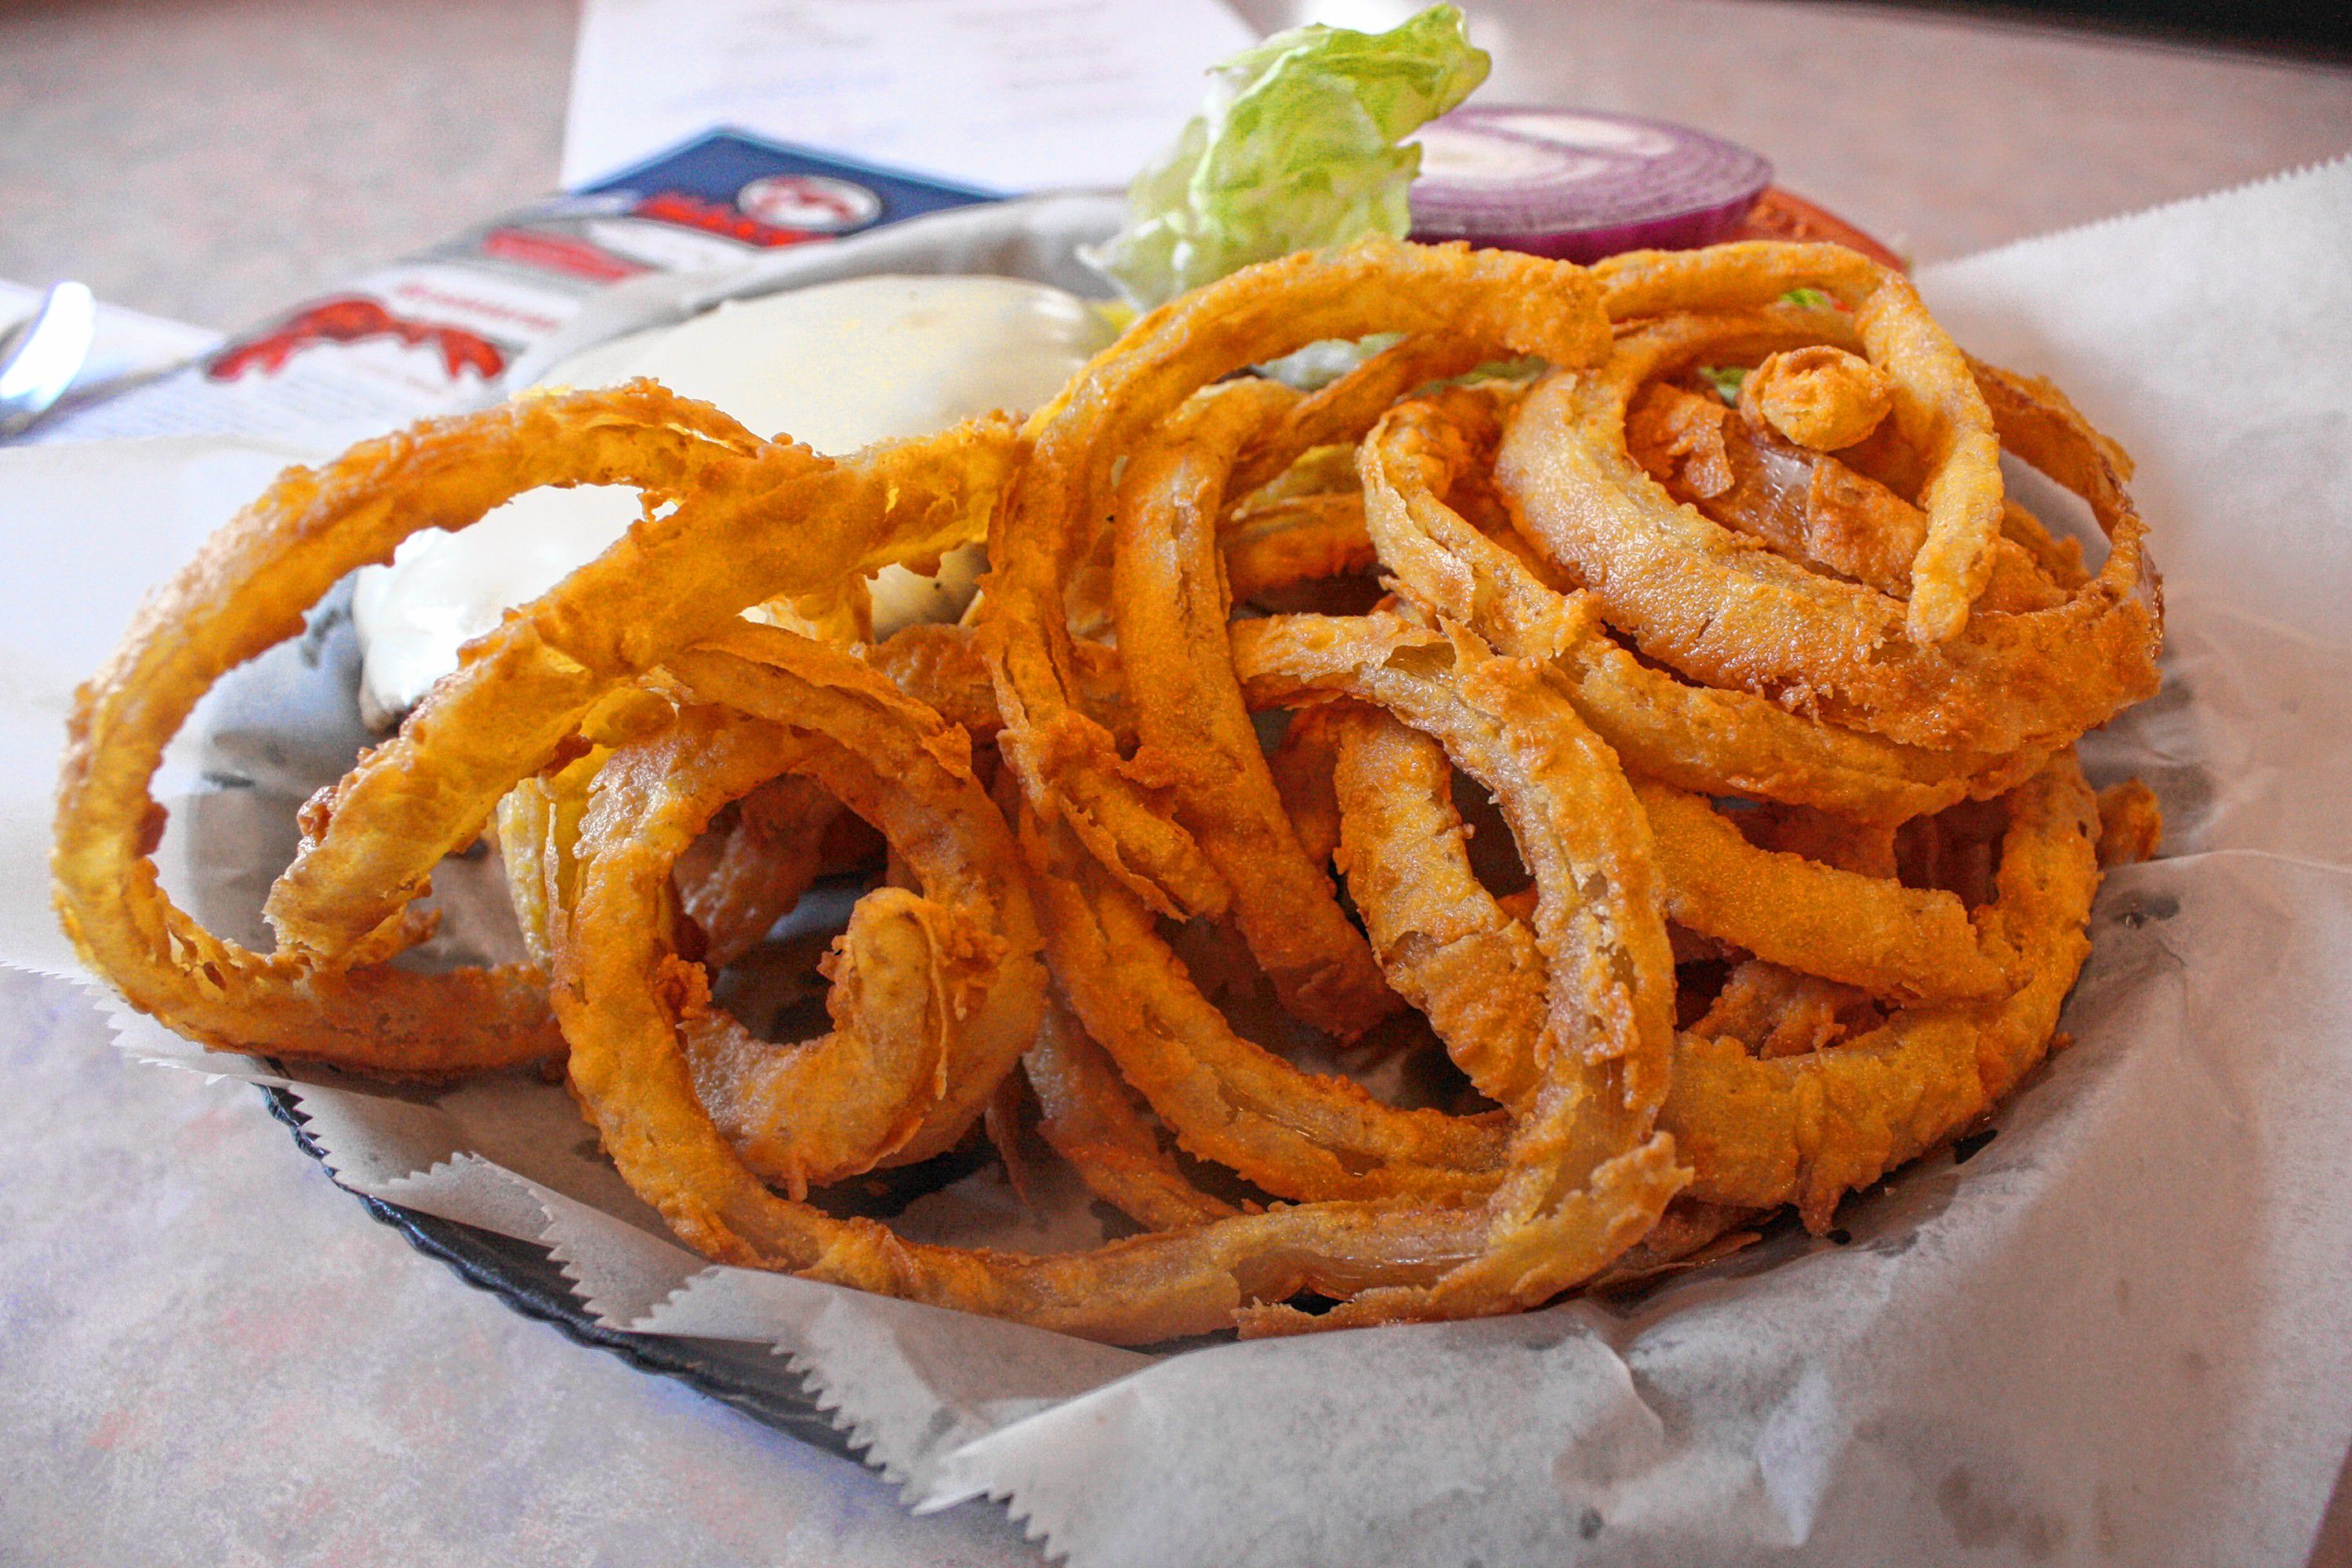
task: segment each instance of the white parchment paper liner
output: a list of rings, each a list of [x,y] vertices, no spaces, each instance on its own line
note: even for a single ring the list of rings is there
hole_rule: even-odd
[[[1960,341],[1994,361],[2051,375],[2134,451],[2172,603],[2167,692],[2085,747],[2101,777],[2142,772],[2167,800],[2171,858],[2112,877],[2096,912],[2097,949],[2066,1015],[2074,1041],[1964,1163],[1941,1153],[1841,1211],[1842,1242],[1790,1235],[1626,1302],[1576,1302],[1526,1318],[1139,1354],[776,1276],[702,1266],[619,1184],[559,1089],[500,1079],[428,1098],[352,1081],[289,1086],[338,1179],[356,1191],[550,1247],[597,1317],[624,1329],[772,1344],[919,1507],[994,1495],[1077,1564],[2148,1563],[2300,1563],[2352,1433],[2352,837],[2341,802],[2352,782],[2352,647],[2339,606],[2352,580],[2352,167],[2342,163],[1927,270],[1922,289]],[[0,506],[26,546],[0,624],[0,959],[80,982],[47,917],[41,858],[66,679],[96,664],[128,612],[121,581],[164,574],[286,455],[257,447],[159,443],[0,453]],[[232,907],[306,770],[347,743],[329,699],[348,676],[327,615],[310,645],[234,681],[177,765],[183,814],[203,814],[202,859],[169,868],[204,909]],[[1080,1211],[1026,1216],[973,1181],[917,1222],[1002,1239],[1083,1240]],[[211,1073],[286,1081],[121,1014],[124,1048]],[[984,225],[957,242],[1001,258],[1013,252]],[[1076,204],[1040,226],[1100,220]]]

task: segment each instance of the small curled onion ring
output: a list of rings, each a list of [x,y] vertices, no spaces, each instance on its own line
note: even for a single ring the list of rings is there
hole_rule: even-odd
[[[604,1037],[580,999],[583,970],[624,947],[633,955],[629,1012],[658,1011],[690,1068],[698,1094],[742,1162],[796,1191],[883,1163],[923,1159],[960,1139],[1035,1032],[1045,988],[1034,919],[1009,831],[969,769],[962,738],[852,658],[788,633],[748,625],[722,640],[761,660],[708,647],[682,657],[673,673],[695,697],[724,697],[727,708],[688,707],[662,734],[617,749],[596,768],[568,853],[569,910],[549,927],[555,1006],[574,1046],[570,1070],[583,1099],[609,1093],[601,1058],[580,1044]],[[702,969],[670,950],[671,866],[721,805],[786,771],[814,778],[891,839],[923,893],[885,886],[860,900],[834,965],[834,1033],[793,1048],[766,1047],[710,1005]],[[649,1180],[639,1190],[674,1219],[668,1186]],[[627,1143],[628,1127],[607,1120],[606,1142]],[[599,913],[618,908],[628,923],[616,929]],[[793,728],[757,715],[789,711]]]
[[[985,979],[971,994],[948,997],[950,1041],[942,1094],[896,1159],[907,1163],[941,1152],[960,1139],[1034,1037],[1044,1005],[1045,981],[1034,909],[1009,829],[971,772],[969,739],[848,654],[778,629],[743,624],[669,661],[666,669],[693,696],[833,743],[812,746],[790,769],[804,774],[884,835],[929,899],[961,923],[963,959],[982,958]],[[681,756],[673,763],[690,778],[700,764]]]
[[[1692,252],[1636,251],[1607,258],[1594,268],[1612,321],[1704,308],[1716,310],[1769,304],[1796,287],[1822,289],[1853,310],[1859,341],[1886,381],[1895,424],[1925,468],[1920,501],[1927,515],[1926,533],[1913,565],[1906,632],[1918,644],[1933,646],[1958,636],[1990,576],[2002,510],[2000,450],[1991,418],[1958,350],[1926,310],[1906,278],[1840,246],[1748,242]]]
[[[1004,946],[953,910],[900,889],[884,886],[859,900],[833,956],[827,1005],[835,1027],[824,1037],[785,1048],[755,1038],[732,1016],[712,1005],[703,967],[672,953],[658,967],[655,983],[675,1017],[702,1103],[748,1165],[795,1194],[872,1169],[901,1152],[944,1099],[950,1079],[951,1037],[986,989]],[[609,797],[635,789],[650,802],[632,827],[653,876],[666,875],[650,859],[692,837],[719,803],[789,766],[819,767],[854,775],[856,766],[786,731],[713,710],[688,709],[668,736],[614,753],[592,787]]]
[[[902,1148],[945,1093],[952,1016],[984,989],[987,940],[957,913],[892,887],[860,900],[833,958],[832,1034],[785,1048],[754,1038],[733,1016],[712,1005],[703,968],[674,953],[662,961],[656,982],[675,1014],[701,1101],[745,1160],[766,1177],[797,1191],[872,1169]],[[594,783],[609,764],[628,770],[672,762],[645,835],[669,842],[729,799],[807,759],[818,742],[722,710],[689,708],[658,737],[577,762],[551,779],[525,781],[499,806],[501,846],[525,938],[546,963],[568,947],[577,883],[579,831]]]
[[[1028,1040],[1043,1000],[1034,921],[1006,826],[971,779],[963,737],[855,660],[783,631],[748,625],[680,661],[739,708],[817,716],[867,736],[887,773],[818,733],[716,710],[697,708],[634,746],[593,750],[551,776],[524,781],[499,805],[500,839],[519,920],[531,951],[548,966],[569,943],[587,803],[597,782],[614,765],[662,776],[638,825],[648,843],[690,842],[720,807],[784,779],[808,783],[898,837],[898,855],[927,897],[880,888],[860,901],[835,964],[834,1034],[796,1047],[768,1046],[709,1003],[703,965],[675,952],[662,962],[663,981],[704,1105],[753,1169],[798,1191],[883,1163],[907,1163],[952,1145]],[[669,930],[667,899],[657,901],[661,930]]]
[[[1789,440],[1818,451],[1834,451],[1860,444],[1877,428],[1892,407],[1892,389],[1884,374],[1868,362],[1833,345],[1818,344],[1771,354],[1743,380],[1738,395],[1743,413],[1752,408],[1757,416]]]

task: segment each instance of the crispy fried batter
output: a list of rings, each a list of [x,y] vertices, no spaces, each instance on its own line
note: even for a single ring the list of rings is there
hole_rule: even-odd
[[[1296,403],[1296,395],[1273,381],[1243,381],[1204,392],[1182,407],[1130,458],[1118,494],[1114,576],[1121,668],[1140,743],[1138,756],[1150,754],[1170,807],[1232,890],[1232,918],[1286,1005],[1297,1018],[1342,1038],[1354,1038],[1398,1006],[1361,936],[1341,912],[1323,868],[1307,858],[1285,813],[1233,668],[1227,632],[1232,605],[1219,566],[1217,527],[1227,474],[1242,444]]]
[[[208,1045],[425,1078],[565,1055],[573,1093],[628,1184],[706,1256],[1130,1344],[1214,1331],[1273,1334],[1506,1312],[1723,1256],[1783,1205],[1820,1230],[1843,1197],[1985,1116],[2044,1055],[2083,956],[2099,869],[2155,853],[2161,816],[2137,780],[2090,795],[2072,742],[2154,687],[2162,601],[2117,449],[2051,387],[1962,356],[1900,276],[1835,247],[1754,244],[1617,258],[1592,270],[1500,252],[1373,242],[1255,267],[1145,316],[1020,431],[1002,416],[836,461],[750,431],[652,385],[541,398],[419,429],[282,478],[153,603],[75,707],[54,863],[59,914],[83,954],[139,1005]],[[303,810],[301,854],[270,894],[280,953],[251,954],[194,928],[157,887],[152,779],[170,736],[220,673],[287,636],[334,580],[423,526],[462,527],[522,489],[630,484],[649,504],[630,535],[475,645],[400,732]],[[1017,1184],[1049,1150],[1148,1233],[1080,1254],[1031,1257],[920,1244],[803,1202],[810,1187],[947,1152],[982,1117]],[[817,876],[839,821],[887,839],[887,862],[824,963],[832,1031],[798,1045],[761,1040],[713,1000],[711,974],[759,942]],[[530,966],[425,976],[387,963],[423,929],[407,905],[493,809]],[[993,570],[969,627],[918,627],[865,647],[864,576],[973,541],[986,524]],[[2084,499],[2110,541],[2098,571],[2001,490],[2004,447]],[[1391,331],[1400,341],[1311,397],[1238,373],[1316,340]],[[1357,1035],[1423,1079],[1395,1105],[1305,1055]],[[1331,576],[1391,597],[1365,615],[1255,615]],[[1748,365],[1736,410],[1683,383],[1703,365]],[[1506,355],[1547,362],[1531,388],[1475,368]],[[765,605],[826,630],[824,642],[743,618]],[[1801,283],[1839,308],[1784,300]]]
[[[2111,544],[2099,574],[2050,608],[1967,616],[1948,626],[1948,606],[1927,610],[1926,565],[1938,552],[1937,509],[1964,495],[1972,516],[1980,487],[1974,418],[1953,426],[1920,496],[1927,521],[1907,604],[1862,584],[1840,581],[1763,549],[1672,499],[1625,450],[1628,407],[1652,380],[1711,353],[1799,342],[1822,329],[1804,313],[1765,309],[1730,316],[1705,311],[1657,317],[1625,331],[1609,364],[1584,376],[1554,373],[1538,384],[1513,416],[1497,457],[1497,474],[1530,541],[1545,558],[1585,585],[1607,620],[1649,657],[1711,687],[1754,692],[1795,710],[1915,746],[2010,752],[2062,742],[2154,690],[2162,609],[2157,576],[2143,549],[2144,530],[2096,434],[2015,379],[1952,358],[2009,449],[2089,501]],[[2004,510],[1991,447],[1991,520],[1966,588],[1971,603],[1991,578]],[[1905,437],[1928,452],[1897,400]]]
[[[2128,779],[2097,792],[2099,820],[2097,857],[2103,869],[2154,859],[2161,847],[2163,832],[2162,815],[2154,791],[2140,779]]]
[[[1770,354],[1741,381],[1738,408],[1753,423],[1768,426],[1796,445],[1826,454],[1854,446],[1870,437],[1893,408],[1895,390],[1884,372],[1867,360],[1832,344],[1816,344]]]
[[[889,564],[930,559],[975,537],[1014,462],[1017,441],[1008,422],[995,417],[836,461],[799,447],[761,443],[723,455],[734,467],[722,484],[690,485],[667,469],[630,468],[626,436],[592,424],[590,435],[620,449],[598,468],[540,469],[478,457],[454,439],[445,471],[370,477],[327,512],[397,513],[407,526],[463,526],[508,496],[539,483],[631,482],[683,495],[676,510],[642,519],[622,541],[465,649],[460,668],[437,684],[395,734],[312,805],[301,851],[272,890],[267,910],[284,948],[328,965],[400,911],[443,854],[464,847],[514,782],[543,766],[598,699],[723,628],[744,610],[773,597],[818,593]],[[637,392],[661,416],[677,418],[683,403],[643,383]]]
[[[1275,358],[1318,340],[1392,331],[1449,339],[1474,354],[1539,354],[1557,363],[1591,363],[1607,346],[1595,289],[1580,268],[1506,252],[1407,246],[1373,238],[1335,252],[1298,256],[1242,270],[1144,316],[1029,425],[1034,446],[994,521],[990,546],[992,569],[979,616],[1005,724],[1003,749],[1035,808],[1063,819],[1097,858],[1152,910],[1169,915],[1216,916],[1228,907],[1232,891],[1188,833],[1170,821],[1153,800],[1150,768],[1127,768],[1105,730],[1086,716],[1076,693],[1063,601],[1074,570],[1090,554],[1111,507],[1113,468],[1195,391],[1244,366]],[[1399,360],[1381,356],[1317,395],[1320,405],[1358,416],[1360,400],[1380,406],[1397,391]],[[1264,468],[1267,480],[1331,433],[1321,424],[1297,433]]]

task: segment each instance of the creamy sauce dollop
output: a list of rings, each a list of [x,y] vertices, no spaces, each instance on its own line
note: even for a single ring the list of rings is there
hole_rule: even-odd
[[[762,435],[784,434],[834,456],[878,441],[923,435],[990,410],[1028,411],[1049,400],[1111,334],[1086,300],[1050,287],[1004,278],[894,276],[853,279],[719,307],[687,322],[603,343],[557,366],[541,384],[592,389],[649,375],[681,395],[711,403]],[[362,571],[352,607],[364,657],[361,707],[373,724],[404,711],[457,664],[460,645],[496,627],[505,609],[530,602],[616,541],[639,513],[635,492],[610,486],[527,492],[457,534],[427,529],[403,542],[390,564]],[[954,619],[970,601],[984,561],[977,545],[947,556],[935,578],[889,567],[870,584],[877,637],[919,621]]]

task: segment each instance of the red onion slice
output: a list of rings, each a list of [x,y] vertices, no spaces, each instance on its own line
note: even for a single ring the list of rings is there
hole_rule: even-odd
[[[1458,110],[1425,126],[1415,139],[1423,149],[1422,170],[1410,193],[1413,238],[1429,241],[1465,239],[1479,247],[1512,249],[1582,263],[1632,248],[1691,248],[1732,237],[1772,176],[1769,162],[1745,148],[1681,125],[1640,117],[1533,106],[1489,105]]]

